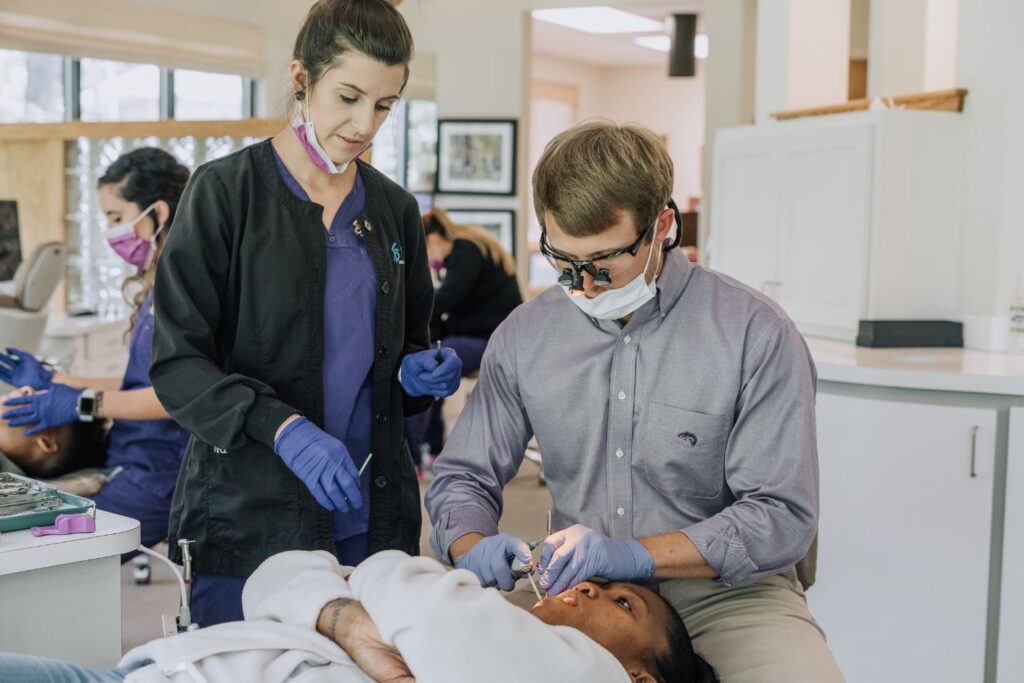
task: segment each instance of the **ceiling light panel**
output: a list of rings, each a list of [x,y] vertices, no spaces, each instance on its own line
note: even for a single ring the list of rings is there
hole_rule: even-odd
[[[634,38],[633,42],[638,45],[643,47],[662,52],[669,52],[671,48],[671,40],[669,36],[665,35],[656,35],[652,36],[643,36]]]

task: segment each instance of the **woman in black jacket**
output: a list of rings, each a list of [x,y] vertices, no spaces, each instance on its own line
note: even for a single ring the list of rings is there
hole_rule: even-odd
[[[454,224],[442,208],[434,208],[423,216],[428,256],[431,266],[441,283],[436,291],[431,326],[431,340],[441,340],[444,346],[454,349],[461,360],[463,377],[477,372],[491,334],[522,300],[513,259],[494,236],[480,227]],[[442,445],[444,430],[440,401],[435,403],[425,412],[406,419],[406,433],[417,465],[428,465],[432,454],[438,453]]]
[[[245,578],[268,556],[287,549],[325,549],[352,566],[372,552],[391,547],[416,554],[421,526],[418,487],[402,431],[403,417],[456,390],[462,365],[452,349],[427,349],[432,293],[421,221],[413,197],[356,157],[366,149],[404,90],[413,48],[409,29],[396,9],[384,0],[318,0],[297,36],[291,70],[293,122],[275,137],[198,168],[186,191],[163,255],[155,289],[156,321],[151,379],[163,406],[192,435],[173,498],[169,534],[172,559],[181,560],[180,542],[194,542],[193,617],[203,626],[241,618],[241,591]]]

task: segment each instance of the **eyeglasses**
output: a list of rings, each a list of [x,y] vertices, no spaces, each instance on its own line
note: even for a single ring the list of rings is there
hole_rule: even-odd
[[[577,290],[583,290],[583,272],[589,273],[598,287],[608,288],[611,284],[613,271],[617,269],[613,260],[625,254],[635,257],[637,253],[657,224],[656,219],[632,244],[626,247],[586,259],[574,259],[567,255],[553,249],[547,241],[546,230],[541,231],[540,250],[554,268],[561,271],[557,284]],[[562,268],[562,263],[571,266]]]

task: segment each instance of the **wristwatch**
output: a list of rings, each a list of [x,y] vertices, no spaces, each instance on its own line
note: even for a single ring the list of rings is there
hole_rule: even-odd
[[[96,409],[96,392],[91,389],[85,389],[80,394],[77,401],[77,413],[79,421],[88,422],[93,422]]]

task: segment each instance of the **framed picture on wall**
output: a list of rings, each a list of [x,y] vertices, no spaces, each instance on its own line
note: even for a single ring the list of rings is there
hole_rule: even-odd
[[[515,194],[516,176],[515,160],[516,150],[516,120],[469,120],[443,119],[438,121],[438,163],[436,177],[436,191],[440,193],[506,195]]]
[[[478,226],[495,236],[506,250],[515,258],[515,241],[514,237],[515,221],[515,211],[511,210],[454,209],[445,208],[446,212],[451,221],[457,224]]]

